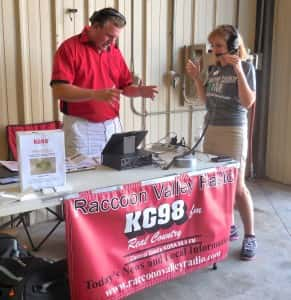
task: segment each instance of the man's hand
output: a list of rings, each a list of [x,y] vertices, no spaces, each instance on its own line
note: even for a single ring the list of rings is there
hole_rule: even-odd
[[[119,102],[120,96],[124,91],[118,89],[113,86],[112,88],[104,89],[100,89],[96,90],[83,88],[69,84],[61,83],[63,84],[53,84],[53,94],[55,99],[63,99],[68,102],[84,102],[89,100],[102,101],[108,102],[112,104],[118,102]]]
[[[158,93],[158,87],[156,86],[141,86],[143,85],[139,86],[141,96],[144,98],[149,98],[154,99]]]
[[[125,87],[123,91],[123,94],[128,97],[138,97],[149,98],[154,99],[158,93],[158,87],[154,85],[149,86],[141,85],[131,85],[126,87]]]
[[[119,102],[120,98],[120,94],[121,95],[123,91],[113,87],[113,88],[108,89],[94,90],[92,99],[93,98],[96,99],[98,101],[103,101],[111,103],[118,102]]]

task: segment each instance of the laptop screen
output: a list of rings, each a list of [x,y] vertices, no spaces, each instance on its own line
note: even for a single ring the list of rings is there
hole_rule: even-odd
[[[107,143],[105,147],[102,152],[102,154],[109,153],[111,153],[122,154],[135,152],[137,148],[144,139],[148,131],[144,130],[139,130],[141,131],[131,131],[120,133],[113,134]]]

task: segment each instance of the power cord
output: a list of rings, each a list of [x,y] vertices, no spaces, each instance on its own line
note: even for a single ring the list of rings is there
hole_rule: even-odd
[[[170,141],[170,144],[173,145],[177,145],[177,135],[173,137],[172,137]]]
[[[176,152],[179,147],[183,147],[188,148],[186,145],[185,138],[183,137],[181,138],[179,142],[178,143],[178,138],[176,133],[172,132],[160,139],[155,143],[149,144],[147,145],[151,147],[146,149],[153,152],[165,153],[163,152]],[[166,138],[170,136],[171,133],[173,133],[176,135],[172,137],[166,142],[164,143],[160,142],[166,139]]]

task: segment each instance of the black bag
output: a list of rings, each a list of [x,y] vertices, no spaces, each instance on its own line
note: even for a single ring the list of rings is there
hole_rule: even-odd
[[[0,233],[0,258],[4,258],[21,257],[27,257],[32,255],[26,250],[26,249],[22,247],[15,237],[11,236],[12,235]]]
[[[4,244],[0,246],[1,253],[5,253],[5,257],[0,257],[0,299],[23,300],[66,300],[70,299],[69,292],[69,288],[67,274],[67,264],[66,260],[51,262],[42,258],[32,256],[30,253],[26,252],[28,256],[24,256],[25,253],[21,251],[15,251],[15,241],[12,243],[7,243],[8,247],[12,244],[13,246],[11,251],[4,249]],[[17,249],[22,248],[16,240]],[[13,253],[22,253],[22,256],[17,255],[13,255]],[[8,238],[12,240],[16,238],[10,237]]]

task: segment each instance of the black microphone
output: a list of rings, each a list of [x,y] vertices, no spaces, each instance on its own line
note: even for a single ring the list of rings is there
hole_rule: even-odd
[[[215,54],[216,57],[220,57],[229,53],[227,52],[223,53],[219,53]]]
[[[232,50],[228,52],[220,53],[215,54],[216,57],[220,57],[227,54],[233,55],[237,53],[237,50],[235,49]]]

